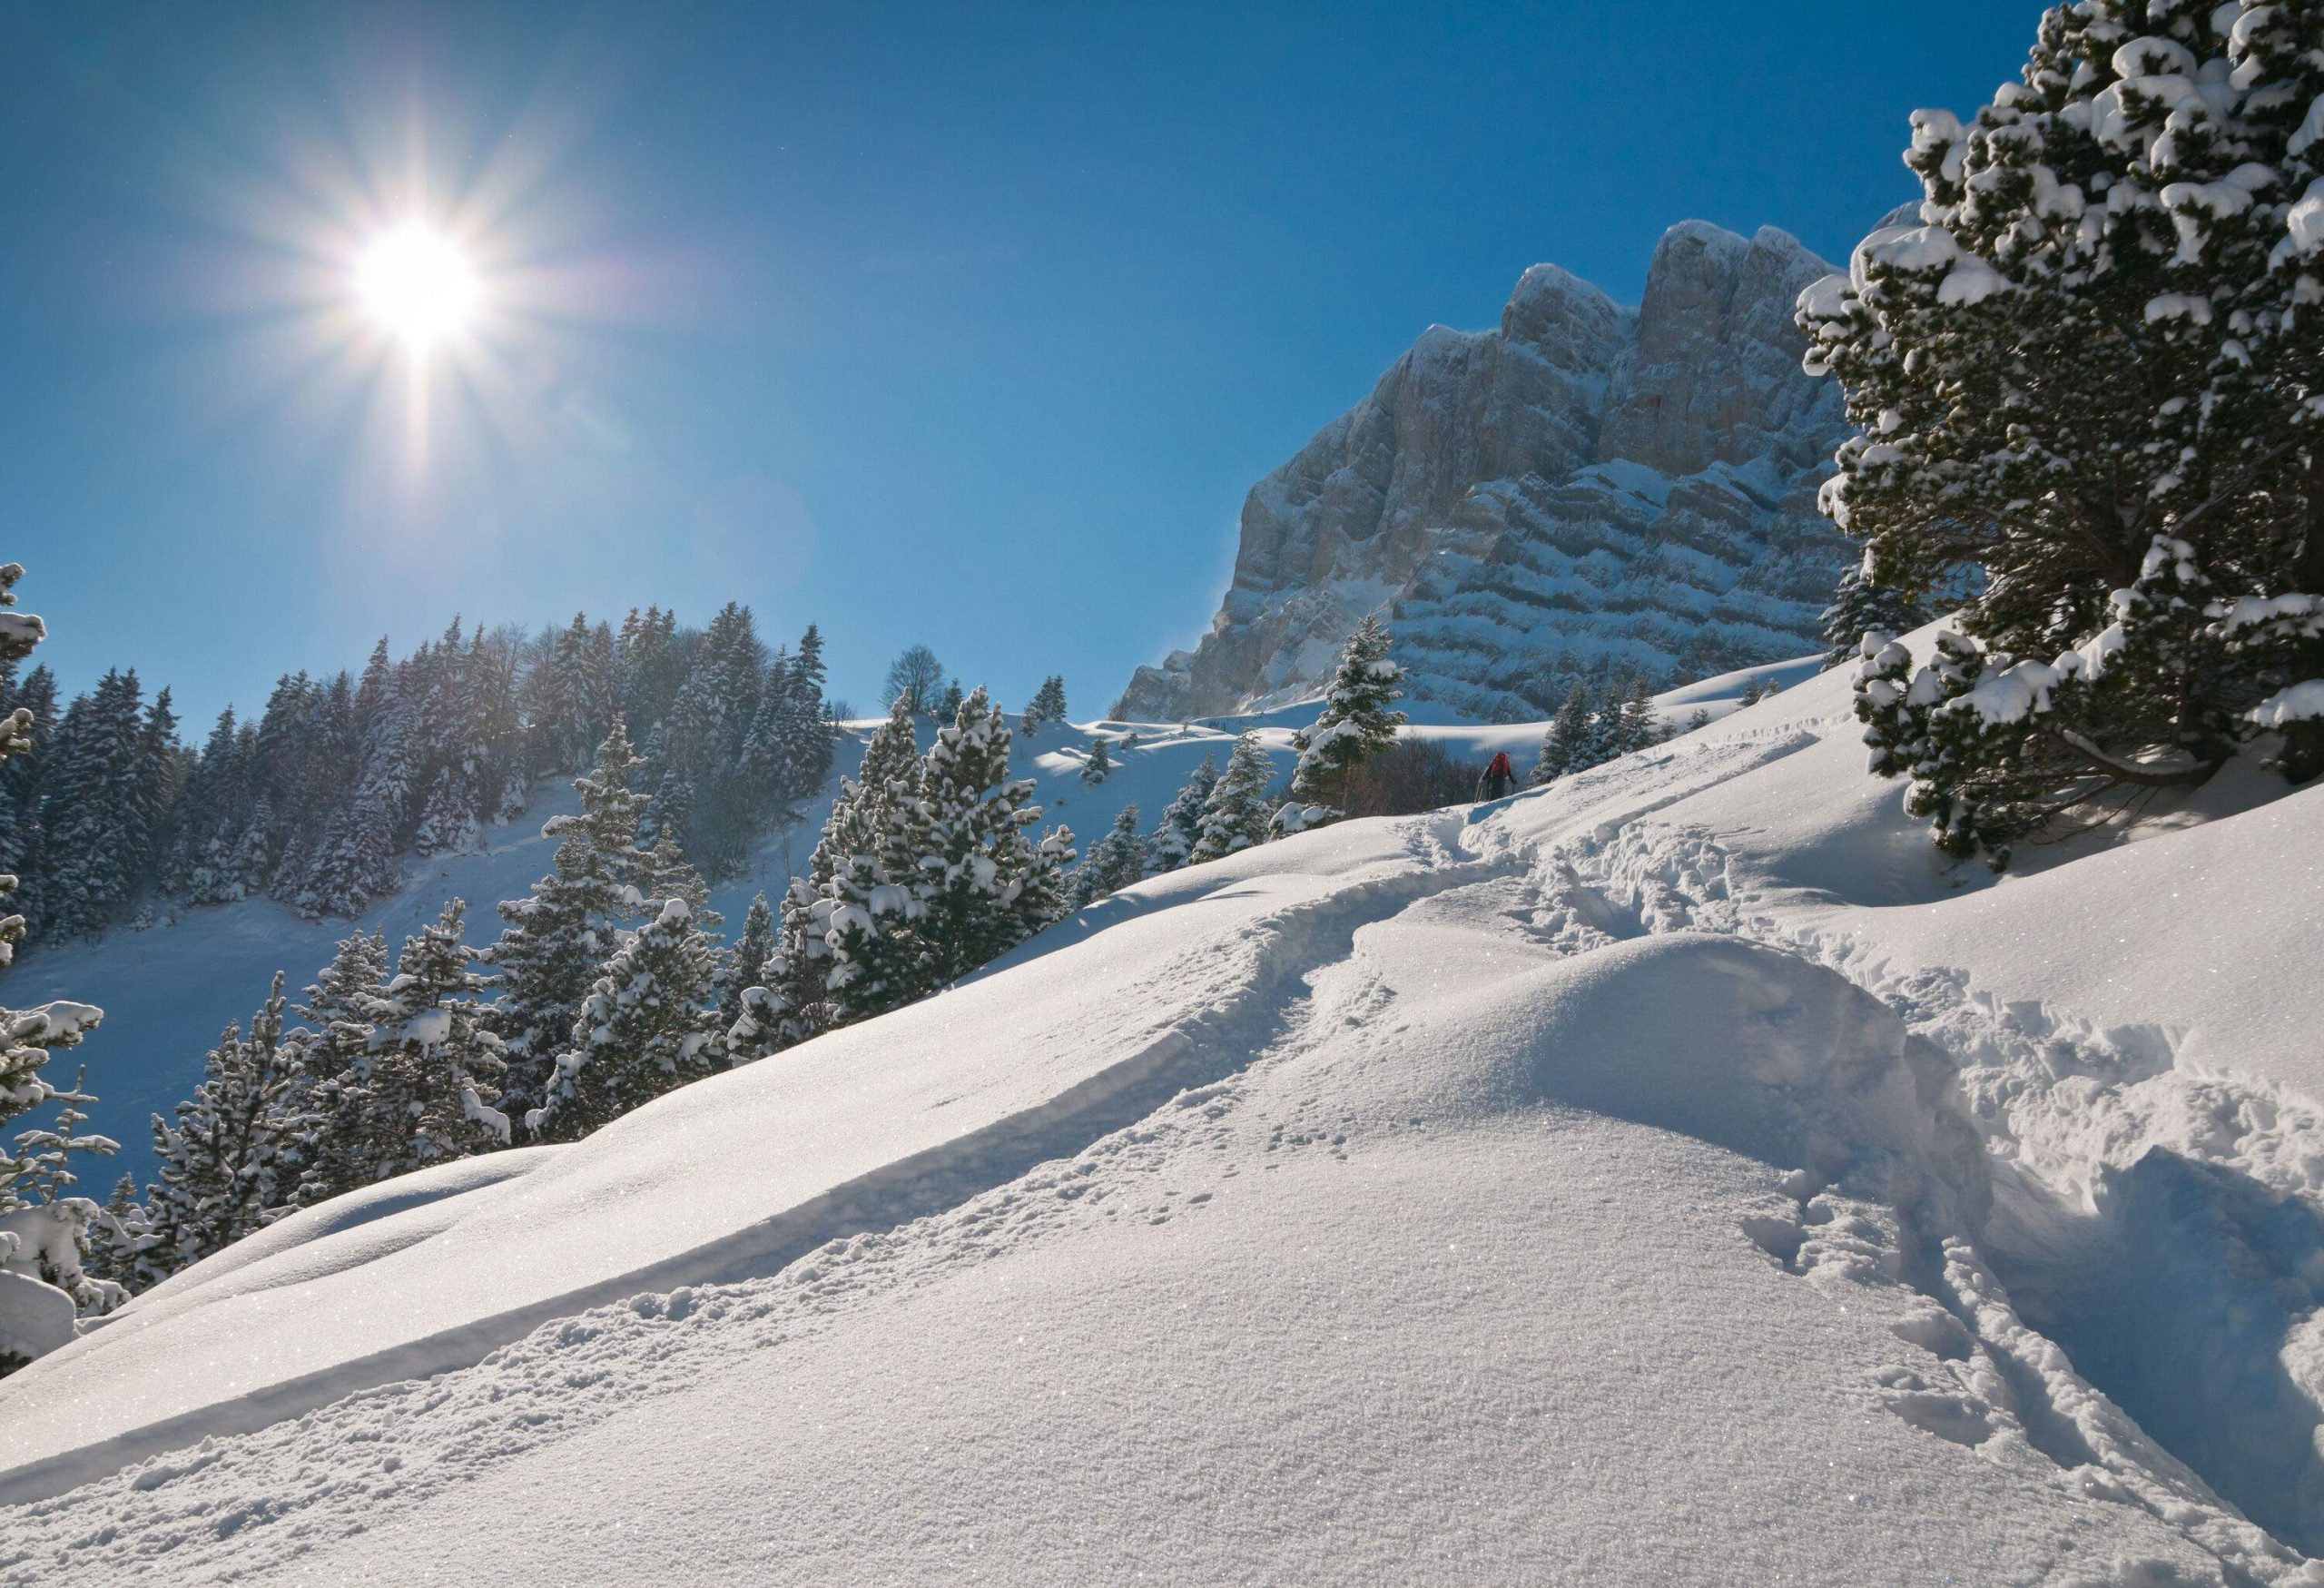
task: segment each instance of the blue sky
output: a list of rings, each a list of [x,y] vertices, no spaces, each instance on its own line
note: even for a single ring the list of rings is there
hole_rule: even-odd
[[[173,686],[195,735],[225,701],[255,707],[277,672],[357,666],[381,631],[403,650],[458,614],[530,626],[657,601],[698,622],[726,598],[750,603],[771,636],[823,625],[839,692],[868,708],[889,656],[916,641],[1013,704],[1062,671],[1078,715],[1102,711],[1134,666],[1197,636],[1225,587],[1243,491],[1341,410],[1430,322],[1486,326],[1527,264],[1551,259],[1633,301],[1655,238],[1679,219],[1783,226],[1833,258],[1912,188],[1896,158],[1915,105],[1974,109],[2023,57],[2039,7],[1973,0],[1942,8],[1845,4],[791,5],[148,5],[10,0],[0,12],[0,552],[29,566],[25,605],[51,621],[44,657],[74,688],[115,663]],[[421,419],[408,362],[352,318],[344,282],[360,239],[415,206],[465,227],[499,311],[477,348],[429,360]]]

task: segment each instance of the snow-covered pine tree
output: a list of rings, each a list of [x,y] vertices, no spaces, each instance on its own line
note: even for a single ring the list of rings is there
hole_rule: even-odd
[[[428,788],[414,838],[414,848],[421,856],[475,850],[481,833],[476,816],[472,794],[465,777],[449,766],[438,770]]]
[[[29,1149],[0,1157],[0,1267],[37,1285],[9,1285],[0,1295],[0,1374],[20,1365],[35,1350],[64,1343],[76,1315],[105,1310],[123,1297],[120,1288],[82,1276],[79,1260],[87,1251],[87,1228],[100,1214],[94,1201],[72,1196],[43,1203],[27,1199],[64,1184],[55,1158],[76,1135],[69,1124],[51,1140],[31,1132]],[[71,1113],[87,1098],[77,1086],[66,1094],[44,1077],[44,1066],[55,1052],[75,1046],[103,1018],[100,1009],[62,999],[31,1010],[0,1009],[0,1126],[59,1099]],[[46,635],[39,616],[13,610],[22,567],[0,564],[0,660],[18,664]],[[0,763],[30,750],[34,713],[21,704],[0,718]],[[0,916],[0,970],[8,966],[25,932],[24,918],[14,912]],[[0,905],[15,891],[16,877],[0,873]]]
[[[368,903],[395,891],[402,880],[397,859],[412,822],[415,724],[387,657],[385,638],[378,645],[356,695],[356,738],[360,764],[350,799],[332,815],[321,839],[318,862],[297,902],[318,914],[353,914]]]
[[[944,689],[937,700],[932,715],[940,722],[949,721],[956,716],[964,700],[964,693],[959,678],[955,677],[949,680]]]
[[[684,676],[683,660],[678,654],[675,615],[651,605],[642,615],[633,609],[625,619],[617,644],[620,668],[621,708],[635,740],[650,745],[673,705]]]
[[[44,1078],[44,1067],[54,1053],[73,1048],[102,1020],[102,1011],[87,1004],[61,1001],[27,1010],[0,1009],[0,1126],[54,1101],[79,1097],[78,1084],[69,1094]],[[0,1154],[0,1215],[15,1210],[58,1184],[59,1167],[44,1155],[54,1149],[36,1141],[31,1153]],[[0,662],[19,663],[45,637],[46,628],[39,616],[16,611],[15,587],[24,573],[21,564],[0,565]],[[34,711],[20,704],[0,717],[0,762],[7,762],[34,749]],[[0,916],[0,970],[9,966],[26,929],[23,916],[12,912]],[[0,873],[0,907],[15,893],[17,878]]]
[[[883,883],[885,856],[893,858],[899,806],[917,800],[920,763],[910,696],[900,693],[891,704],[889,718],[872,735],[855,778],[844,780],[803,876],[793,878],[781,904],[775,949],[765,963],[763,984],[743,990],[743,1015],[730,1034],[734,1050],[758,1057],[796,1044],[853,1017],[843,1006],[838,986],[866,975],[861,935],[872,923],[866,903]],[[838,955],[832,922],[836,916],[857,956],[844,962]],[[899,915],[917,907],[909,889],[885,897]],[[861,912],[862,921],[842,912]]]
[[[543,1140],[576,1140],[642,1104],[727,1066],[726,1039],[715,1005],[719,955],[683,897],[662,902],[655,916],[631,934],[606,966],[583,1004],[547,1084],[544,1103],[527,1116],[527,1130]]]
[[[568,626],[556,633],[546,656],[536,661],[526,678],[526,715],[531,746],[528,760],[531,770],[540,775],[574,773],[587,765],[592,748],[602,737],[602,729],[593,728],[592,716],[605,691],[592,683],[596,642],[585,614],[576,612]]]
[[[19,728],[0,727],[0,741],[12,741],[22,746],[0,761],[0,872],[19,877],[21,890],[8,905],[32,922],[40,914],[36,878],[45,867],[42,802],[44,765],[57,724],[54,676],[44,666],[34,667],[8,698],[0,699],[0,723],[22,723]],[[12,616],[0,607],[0,617]]]
[[[1293,745],[1297,754],[1291,782],[1291,797],[1304,805],[1334,810],[1342,800],[1347,777],[1358,764],[1394,743],[1396,732],[1408,719],[1393,706],[1401,693],[1403,668],[1389,657],[1390,636],[1376,616],[1366,615],[1344,644],[1316,722],[1294,735]],[[1302,824],[1313,827],[1318,822],[1311,817]]]
[[[793,659],[787,648],[778,646],[758,680],[756,697],[751,707],[750,726],[739,747],[738,778],[754,811],[781,813],[788,802],[786,755],[787,717],[793,701]]]
[[[158,1281],[246,1236],[297,1208],[300,1199],[300,1153],[311,1123],[302,1110],[307,1100],[298,1032],[283,1031],[284,977],[277,972],[266,1004],[253,1016],[247,1038],[231,1023],[206,1058],[204,1077],[190,1100],[175,1106],[173,1121],[152,1117],[158,1182],[150,1189],[145,1209],[146,1239],[134,1277],[139,1287]]]
[[[1610,759],[1650,747],[1661,741],[1663,735],[1655,714],[1650,685],[1643,674],[1633,676],[1620,702],[1612,709],[1609,747]]]
[[[687,673],[670,717],[648,752],[666,784],[684,791],[682,822],[677,804],[667,800],[648,814],[654,836],[673,833],[680,841],[686,855],[706,877],[724,878],[741,870],[754,841],[785,805],[783,782],[773,764],[775,723],[759,721],[785,686],[788,658],[772,667],[749,609],[731,601],[720,610],[691,651]]]
[[[1028,831],[1040,820],[1041,807],[1029,804],[1034,784],[1010,775],[1011,735],[981,686],[965,699],[951,722],[940,728],[921,764],[918,794],[901,832],[903,862],[891,874],[910,878],[920,906],[911,930],[926,950],[917,984],[898,976],[893,983],[908,999],[948,984],[1024,940],[1029,925],[1013,907],[1032,867],[1037,842]]]
[[[0,661],[12,670],[29,656],[46,636],[44,622],[35,615],[15,611],[15,586],[21,581],[25,571],[21,564],[0,565]],[[0,758],[26,752],[31,746],[23,737],[26,725],[14,725],[15,732],[0,731]]]
[[[140,1289],[139,1261],[152,1239],[133,1175],[123,1173],[117,1180],[98,1218],[90,1223],[87,1234],[88,1253],[84,1266],[93,1278],[120,1286],[126,1294]]]
[[[753,896],[747,909],[741,931],[725,955],[719,977],[718,1001],[719,1030],[730,1032],[743,1017],[745,990],[763,984],[763,973],[774,948],[774,915],[763,892]],[[747,1056],[753,1058],[763,1056],[753,1052]]]
[[[405,941],[394,974],[365,1011],[373,1031],[369,1050],[332,1084],[346,1100],[330,1109],[333,1130],[347,1137],[330,1145],[354,1163],[357,1184],[369,1183],[433,1163],[487,1151],[509,1140],[507,1118],[494,1107],[505,1066],[498,1039],[487,1031],[478,997],[489,981],[471,967],[478,954],[461,942],[464,901],[448,902],[438,922]]]
[[[162,884],[167,891],[192,903],[223,902],[244,896],[245,883],[234,861],[250,816],[251,793],[242,755],[241,732],[232,705],[222,709],[182,790],[174,851],[163,867]]]
[[[1068,907],[1078,910],[1143,879],[1148,873],[1147,843],[1139,831],[1140,815],[1137,804],[1125,805],[1106,834],[1093,843],[1080,865],[1071,874],[1068,894]]]
[[[1221,858],[1266,841],[1273,813],[1266,795],[1273,774],[1272,765],[1253,730],[1238,736],[1228,761],[1205,803],[1202,827],[1190,860],[1196,863]]]
[[[866,847],[841,863],[827,893],[832,903],[823,913],[822,943],[833,967],[823,981],[838,1020],[845,1023],[891,1010],[951,982],[1022,941],[1063,912],[1063,865],[1072,858],[1070,833],[1059,829],[1036,840],[1029,832],[1042,813],[1028,802],[1034,784],[1009,774],[1010,734],[980,686],[966,698],[952,723],[942,726],[901,796],[890,800],[884,824],[863,839]]]
[[[352,712],[352,689],[341,679],[324,684],[300,673],[280,680],[260,721],[251,762],[259,795],[257,814],[265,816],[244,845],[252,868],[246,883],[250,891],[294,901],[311,877],[327,824],[356,760],[349,740]],[[423,653],[428,666],[433,666],[433,653]]]
[[[388,952],[383,932],[355,932],[337,943],[332,959],[303,991],[303,1001],[293,1010],[300,1021],[299,1095],[292,1108],[306,1122],[288,1151],[297,1179],[296,1199],[306,1206],[370,1182],[369,1169],[360,1151],[367,1100],[359,1067],[373,1044],[373,1014],[387,981]]]
[[[252,800],[251,820],[236,853],[246,893],[264,893],[274,885],[275,874],[298,848],[304,767],[310,758],[305,754],[310,724],[310,680],[303,674],[279,677],[252,728],[247,766]]]
[[[721,731],[721,696],[705,669],[684,668],[676,692],[645,749],[658,801],[665,788],[684,788],[684,800],[679,805],[658,804],[649,812],[648,824],[655,831],[669,830],[683,833],[694,811],[697,774],[708,769],[716,755]]]
[[[794,804],[814,798],[823,788],[830,774],[838,739],[825,717],[825,666],[822,658],[822,643],[819,629],[811,623],[802,636],[786,675],[784,697],[780,704],[777,725],[782,771],[781,796]]]
[[[1942,847],[2005,863],[2011,843],[2067,818],[2100,819],[2151,790],[2203,781],[2254,731],[2284,733],[2283,768],[2295,778],[2324,766],[2323,481],[2313,393],[2324,370],[2312,306],[2324,292],[2324,152],[2304,113],[2324,89],[2324,19],[2311,5],[2204,6],[2091,0],[2046,13],[2024,70],[1965,127],[1947,112],[1917,112],[1907,162],[1925,185],[1920,225],[1878,231],[1859,246],[1851,276],[1817,282],[1799,301],[1810,370],[1836,372],[1863,435],[1843,445],[1823,503],[1836,523],[1866,545],[1871,578],[1882,587],[1924,597],[1971,567],[1985,577],[1960,607],[1960,634],[1920,667],[1869,636],[1858,699],[1879,767],[1909,777],[1908,808],[1931,819]]]
[[[593,749],[610,729],[612,719],[622,712],[618,660],[615,633],[609,623],[601,618],[591,627],[587,647],[582,656],[578,692],[583,742],[578,764],[586,764]]]
[[[714,932],[724,925],[723,916],[708,908],[709,887],[704,878],[688,859],[675,836],[665,832],[658,836],[648,853],[647,897],[655,903],[673,898],[682,899],[688,904],[698,929]]]
[[[670,766],[654,782],[654,789],[640,821],[641,839],[655,840],[665,833],[677,837],[692,825],[696,801],[696,788],[692,777],[677,767]]]
[[[588,774],[575,782],[579,810],[547,819],[543,835],[560,839],[550,873],[537,883],[529,897],[499,903],[504,931],[483,957],[495,970],[499,995],[488,1011],[492,1029],[501,1039],[507,1069],[502,1080],[509,1112],[537,1107],[556,1055],[567,1046],[573,1023],[604,965],[617,950],[625,932],[644,919],[645,902],[654,895],[655,861],[638,845],[639,821],[645,801],[630,784],[642,762],[630,745],[623,718],[616,715]]]
[[[158,879],[163,859],[173,845],[177,831],[179,801],[188,772],[188,756],[177,735],[177,721],[169,687],[162,688],[146,709],[141,725],[134,787],[139,804],[133,833],[136,847],[128,859],[139,890],[150,890]]]
[[[67,1198],[79,1179],[74,1154],[107,1157],[118,1151],[118,1143],[100,1134],[82,1132],[79,1128],[89,1118],[85,1106],[98,1100],[85,1090],[85,1063],[78,1068],[71,1088],[53,1090],[50,1098],[59,1108],[53,1122],[21,1132],[15,1141],[15,1161],[21,1170],[14,1189],[23,1201],[51,1204]]]
[[[830,902],[821,932],[831,965],[823,987],[836,1023],[851,1023],[911,1001],[941,985],[936,954],[925,930],[936,834],[924,785],[928,764],[917,758],[879,794],[867,789],[851,824],[855,846],[842,855],[826,892]]]
[[[513,819],[522,814],[532,784],[521,708],[519,636],[507,628],[487,636],[480,625],[473,637],[465,682],[469,723],[479,769],[475,782],[476,816],[480,826]]]
[[[412,731],[425,749],[412,786],[423,795],[412,846],[422,855],[475,849],[486,825],[520,809],[526,786],[526,758],[511,646],[478,628],[465,639],[457,616],[414,677]]]
[[[70,936],[98,932],[125,907],[139,882],[137,856],[146,850],[150,806],[140,782],[148,766],[143,745],[142,693],[134,672],[107,671],[92,693],[74,698],[64,716],[44,791],[46,863],[42,898],[44,924],[56,934]]]
[[[1017,942],[1031,937],[1068,914],[1068,873],[1078,857],[1071,829],[1061,824],[1043,830],[1039,839],[1033,843],[1028,866],[1007,909],[1013,919],[1013,935]]]
[[[294,1009],[303,1026],[300,1043],[304,1068],[312,1080],[329,1080],[371,1049],[373,1011],[388,980],[388,952],[383,932],[354,932],[338,942],[332,959],[303,991],[303,1001]]]
[[[415,656],[415,725],[420,747],[416,790],[420,813],[413,837],[413,846],[421,856],[474,849],[480,829],[476,818],[478,778],[481,772],[467,719],[470,703],[465,677],[468,648],[462,620],[455,615],[444,636]]]
[[[1037,727],[1065,721],[1067,714],[1067,705],[1061,675],[1047,676],[1022,713],[1024,730],[1029,738]]]
[[[1092,736],[1079,775],[1085,785],[1093,787],[1103,783],[1113,770],[1109,743],[1103,735]]]
[[[1208,754],[1173,796],[1149,841],[1148,862],[1153,874],[1177,870],[1190,863],[1200,839],[1204,810],[1220,774],[1214,756]]]
[[[1533,784],[1545,784],[1592,764],[1589,758],[1593,752],[1592,724],[1597,711],[1585,678],[1577,676],[1570,685],[1564,700],[1545,733],[1531,778]]]
[[[1862,640],[1867,633],[1903,634],[1921,627],[1933,617],[1933,601],[1925,594],[1885,585],[1876,577],[1867,557],[1841,576],[1832,601],[1822,615],[1821,633],[1827,644],[1825,658],[1827,667],[1853,664],[1859,659]]]

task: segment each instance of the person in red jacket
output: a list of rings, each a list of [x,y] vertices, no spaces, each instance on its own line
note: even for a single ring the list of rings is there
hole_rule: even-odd
[[[1515,784],[1515,775],[1506,751],[1495,755],[1479,781],[1477,787],[1479,800],[1488,802],[1502,799],[1512,792]]]

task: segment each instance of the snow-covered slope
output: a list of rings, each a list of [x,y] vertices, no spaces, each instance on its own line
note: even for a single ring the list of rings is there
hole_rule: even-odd
[[[119,1155],[91,1166],[88,1189],[100,1196],[114,1176],[128,1171],[143,1184],[153,1172],[148,1119],[188,1096],[202,1074],[204,1053],[230,1020],[247,1023],[276,969],[284,970],[294,991],[329,960],[334,942],[353,928],[385,930],[391,952],[456,896],[468,901],[468,941],[487,943],[500,931],[496,902],[525,896],[549,866],[555,844],[539,834],[543,822],[575,804],[568,779],[541,783],[524,815],[486,834],[480,852],[412,862],[409,885],[353,922],[309,920],[267,899],[161,913],[157,926],[116,930],[94,943],[32,944],[11,972],[10,995],[25,1004],[72,997],[105,1009],[105,1022],[74,1056],[89,1063],[88,1088],[97,1095],[91,1128],[121,1142]],[[1254,717],[1215,719],[1194,725],[1116,722],[1045,725],[1029,742],[1019,732],[1012,745],[1013,771],[1034,780],[1049,822],[1069,824],[1086,849],[1128,804],[1137,804],[1147,829],[1206,755],[1224,764],[1236,733],[1254,727],[1281,773],[1289,771],[1292,733],[1314,720],[1317,705],[1306,701]],[[754,892],[773,896],[810,857],[841,772],[853,772],[873,722],[862,722],[840,750],[831,788],[763,846],[747,873],[714,890],[711,902],[734,930]],[[1413,715],[1431,724],[1410,732],[1480,764],[1500,749],[1530,766],[1545,725],[1462,724],[1440,706],[1416,702]],[[1794,662],[1723,676],[1660,696],[1662,719],[1673,726],[1700,706],[1716,715],[1731,708],[1748,682],[1793,682],[1812,673],[1813,664]],[[1092,737],[1105,735],[1116,770],[1094,788],[1079,778]]]
[[[1248,494],[1232,586],[1197,648],[1137,672],[1116,711],[1157,720],[1265,707],[1316,690],[1360,616],[1384,606],[1413,690],[1477,719],[1522,720],[1553,712],[1565,690],[1557,664],[1608,656],[1654,676],[1692,676],[1816,649],[1818,615],[1851,551],[1816,514],[1813,494],[1846,428],[1836,387],[1800,372],[1803,340],[1791,322],[1797,292],[1830,269],[1788,235],[1769,227],[1750,239],[1689,222],[1660,240],[1636,311],[1551,264],[1527,271],[1492,331],[1430,329],[1365,398]]]
[[[157,926],[113,931],[96,942],[31,943],[11,972],[10,996],[23,1005],[69,996],[105,1009],[105,1022],[74,1056],[89,1063],[88,1088],[98,1096],[92,1128],[122,1142],[122,1153],[91,1171],[94,1181],[127,1170],[143,1179],[151,1173],[149,1117],[186,1097],[201,1075],[204,1052],[228,1021],[249,1021],[276,969],[285,970],[295,991],[329,960],[334,942],[354,928],[385,930],[391,952],[456,895],[468,901],[467,936],[471,942],[489,942],[502,926],[493,904],[526,895],[549,867],[555,843],[539,835],[545,820],[575,805],[569,780],[544,780],[524,815],[486,834],[481,851],[411,862],[409,884],[355,921],[315,921],[266,899],[161,913]],[[1139,803],[1149,825],[1206,752],[1224,762],[1234,735],[1224,728],[1148,727],[1138,748],[1118,749],[1124,725],[1049,725],[1030,743],[1019,736],[1012,757],[1018,774],[1036,779],[1050,821],[1068,824],[1085,842],[1101,834],[1125,804]],[[792,826],[771,835],[747,873],[715,890],[711,902],[734,929],[753,893],[774,894],[811,855],[840,772],[853,772],[872,724],[866,722],[841,747],[832,787]],[[1118,770],[1094,789],[1078,779],[1089,738],[1106,731]],[[1287,769],[1291,730],[1314,715],[1312,706],[1284,727],[1265,730],[1270,752]]]
[[[944,996],[669,1096],[581,1143],[456,1167],[310,1211],[187,1273],[0,1386],[1,1578],[346,1582],[570,1581],[1540,1581],[1650,1583],[2319,1583],[2324,1546],[2324,793],[2229,783],[2124,846],[2058,851],[2007,880],[1945,871],[1863,767],[1843,677],[1808,681],[1669,745],[1491,807],[1335,827],[1133,888]]]

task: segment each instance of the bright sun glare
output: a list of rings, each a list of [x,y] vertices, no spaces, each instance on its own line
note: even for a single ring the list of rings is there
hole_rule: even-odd
[[[468,262],[453,241],[415,221],[377,237],[362,252],[354,275],[357,292],[367,310],[389,330],[417,350],[460,330],[473,315],[478,299],[477,279]]]

